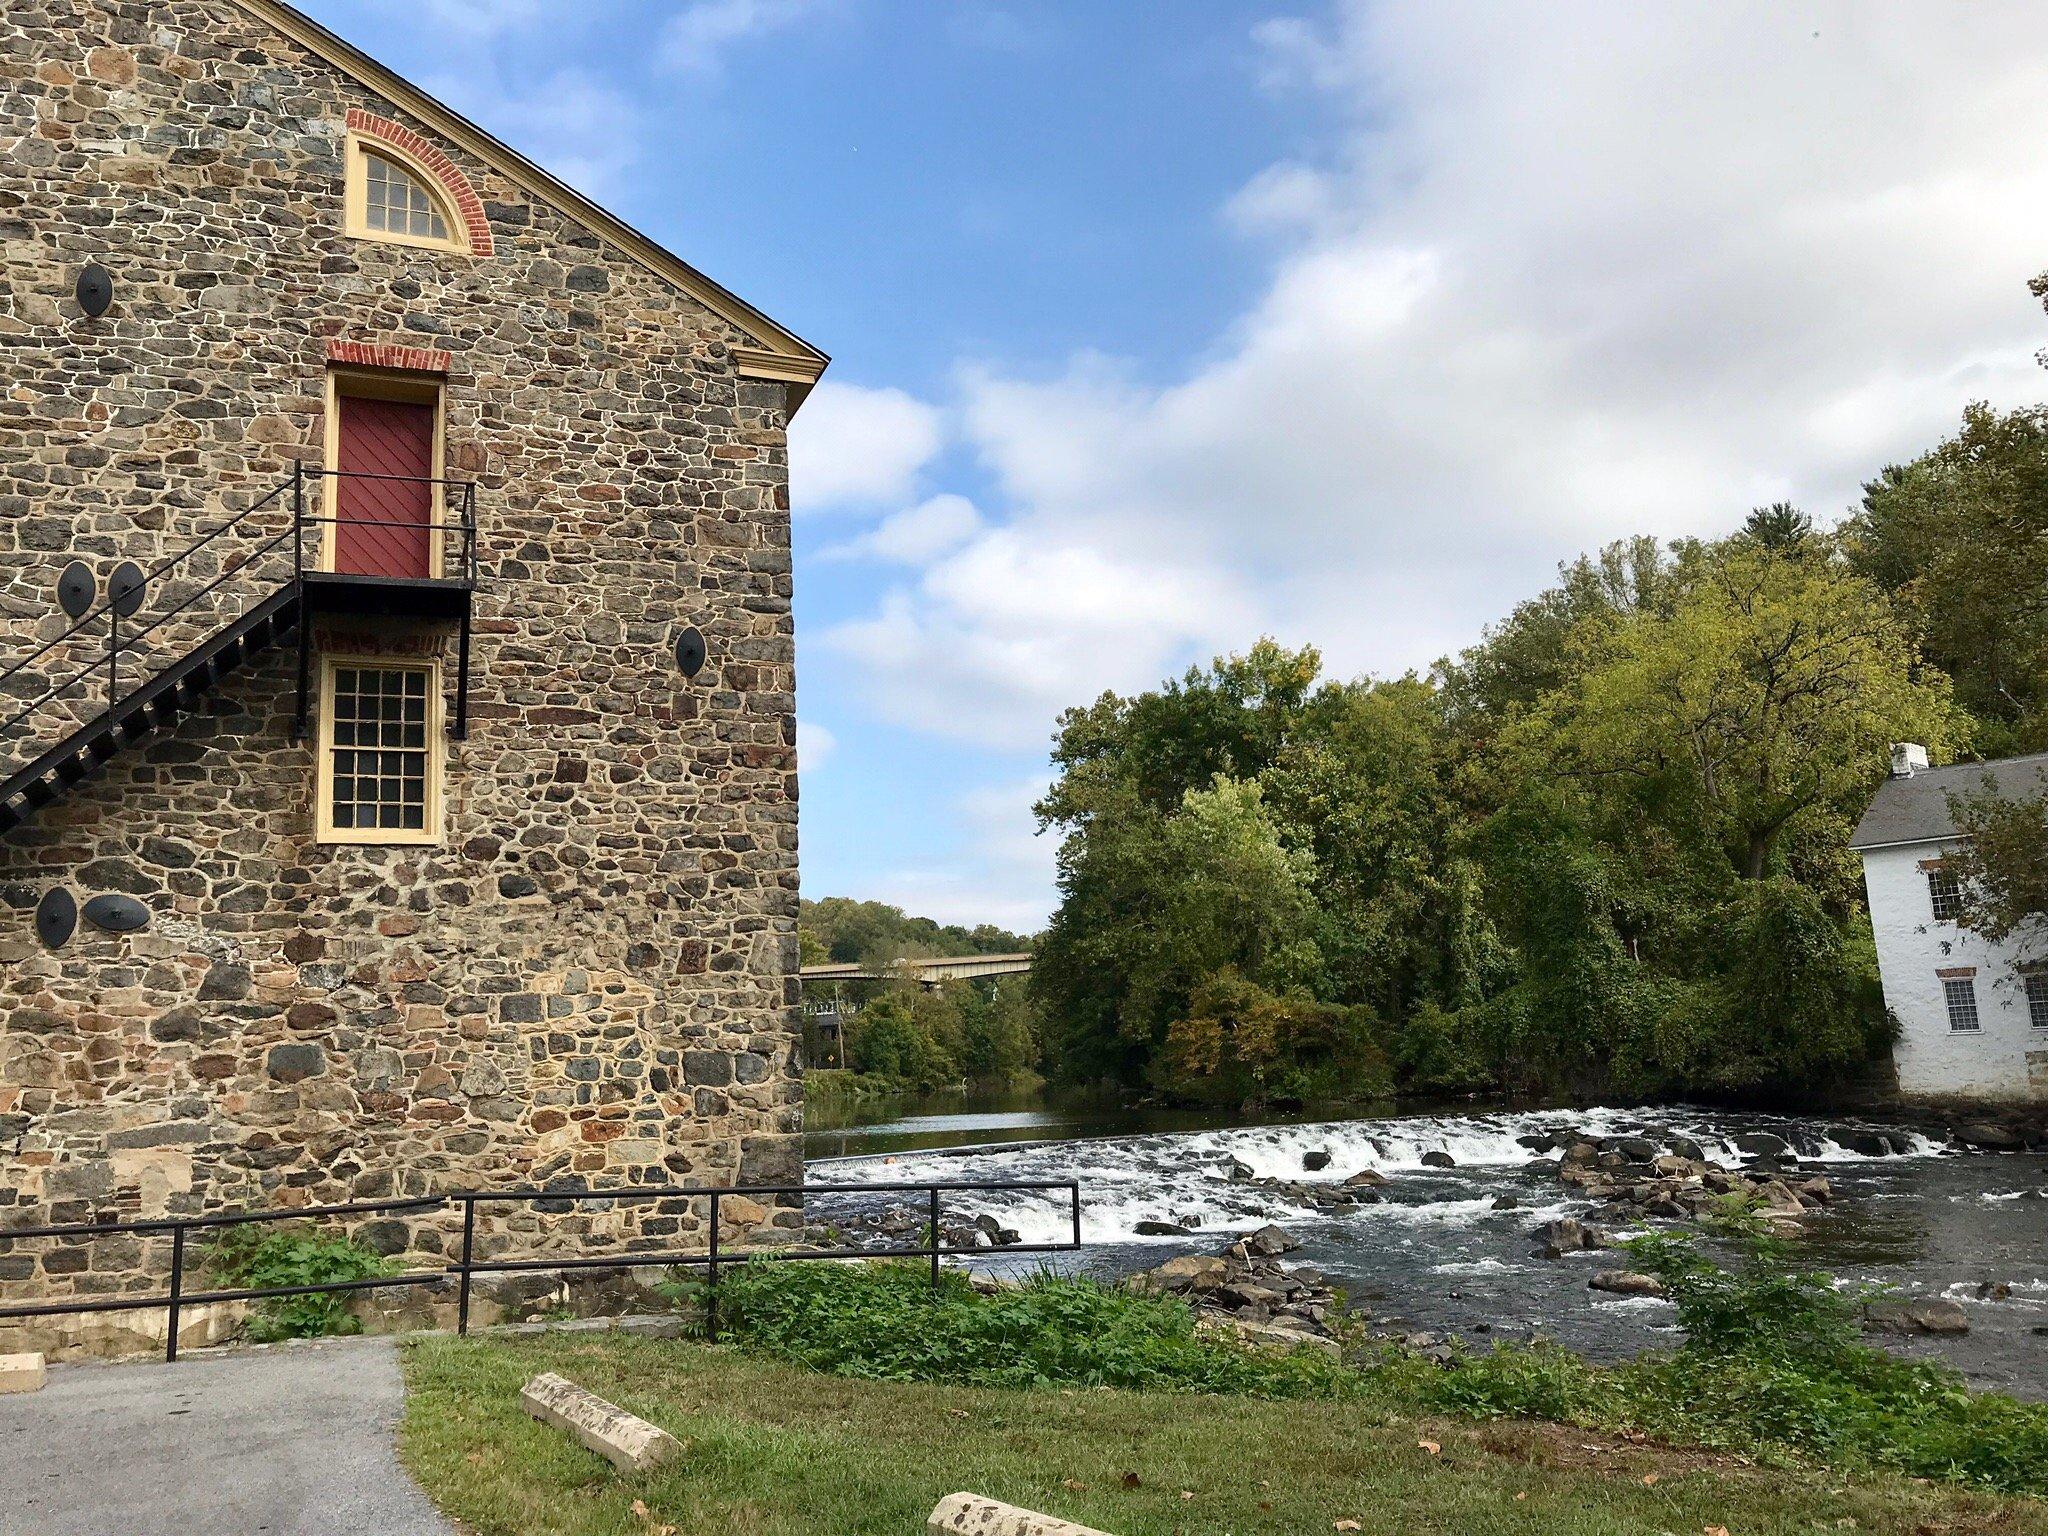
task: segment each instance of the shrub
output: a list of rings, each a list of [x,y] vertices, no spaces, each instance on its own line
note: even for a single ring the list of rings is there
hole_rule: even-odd
[[[1054,1385],[1127,1387],[1278,1397],[1330,1395],[1343,1389],[1349,1373],[1327,1357],[1306,1350],[1285,1356],[1255,1353],[1197,1334],[1191,1312],[1178,1301],[1145,1298],[1088,1280],[1042,1276],[993,1296],[980,1296],[958,1272],[944,1272],[935,1293],[926,1268],[913,1265],[774,1264],[759,1261],[736,1270],[720,1283],[720,1318],[729,1335],[743,1346],[833,1374],[870,1379],[1007,1387]]]
[[[1829,1274],[1795,1268],[1793,1244],[1769,1230],[1751,1208],[1732,1203],[1707,1224],[1739,1257],[1739,1266],[1730,1270],[1708,1257],[1693,1234],[1655,1234],[1637,1238],[1627,1245],[1639,1268],[1661,1279],[1674,1302],[1688,1351],[1711,1356],[1739,1355],[1826,1362],[1857,1343],[1856,1310],[1868,1295],[1862,1290],[1843,1292]]]
[[[266,1289],[291,1286],[333,1284],[381,1277],[395,1272],[389,1261],[343,1236],[327,1236],[252,1225],[227,1228],[206,1257],[209,1270],[230,1286]],[[246,1330],[256,1342],[360,1333],[362,1322],[347,1310],[353,1292],[328,1292],[259,1301]]]

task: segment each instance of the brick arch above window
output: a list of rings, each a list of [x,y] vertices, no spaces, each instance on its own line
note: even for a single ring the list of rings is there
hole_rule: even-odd
[[[473,256],[493,255],[493,239],[482,201],[460,168],[431,140],[398,122],[354,107],[346,114],[346,128],[368,144],[395,151],[394,157],[430,178],[449,204],[455,219],[462,227],[461,242]]]

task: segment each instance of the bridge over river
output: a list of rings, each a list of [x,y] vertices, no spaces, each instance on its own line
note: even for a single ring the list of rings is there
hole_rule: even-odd
[[[1013,953],[906,959],[876,964],[858,963],[824,963],[802,966],[799,977],[807,985],[830,982],[912,980],[931,988],[948,981],[981,979],[1029,973],[1033,957],[1028,953]]]

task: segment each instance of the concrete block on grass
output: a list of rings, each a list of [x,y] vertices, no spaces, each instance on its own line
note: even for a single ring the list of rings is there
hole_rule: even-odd
[[[683,1447],[669,1433],[611,1404],[554,1373],[544,1373],[530,1380],[521,1391],[521,1405],[530,1415],[565,1432],[624,1471],[641,1471],[679,1458]]]
[[[935,1507],[927,1523],[928,1536],[1108,1536],[1103,1532],[964,1491],[948,1496]]]
[[[0,1354],[0,1394],[30,1393],[39,1390],[45,1385],[46,1377],[45,1357],[40,1353]]]

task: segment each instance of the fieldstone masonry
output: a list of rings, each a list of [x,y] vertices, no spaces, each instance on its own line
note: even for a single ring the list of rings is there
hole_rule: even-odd
[[[320,456],[329,347],[446,353],[448,473],[474,479],[482,538],[468,741],[447,744],[445,845],[373,848],[315,842],[313,750],[290,739],[295,667],[289,643],[225,684],[207,714],[129,753],[0,843],[0,1224],[115,1219],[528,1183],[785,1182],[800,1177],[796,1003],[797,795],[784,385],[739,376],[743,333],[658,274],[452,143],[432,141],[476,191],[492,253],[456,256],[343,236],[343,133],[351,111],[430,131],[230,0],[9,0],[0,34],[0,668],[64,627],[52,594],[64,563],[160,560]],[[0,1299],[160,1285],[165,1243],[127,1238],[87,1244],[0,1244]],[[688,1234],[703,1212],[622,1208],[494,1215],[486,1249],[631,1230]],[[64,950],[45,951],[31,926],[36,900],[60,882],[79,896],[125,891],[152,910],[147,931],[115,937],[83,925]],[[362,620],[317,631],[323,649],[451,657],[450,626]],[[380,1248],[435,1254],[453,1223],[390,1220],[364,1229]],[[88,259],[113,271],[113,310],[88,321],[69,295]],[[709,637],[711,664],[685,683],[669,651],[686,623]],[[203,606],[163,642],[166,660],[225,616]],[[196,580],[239,558],[223,547]]]

